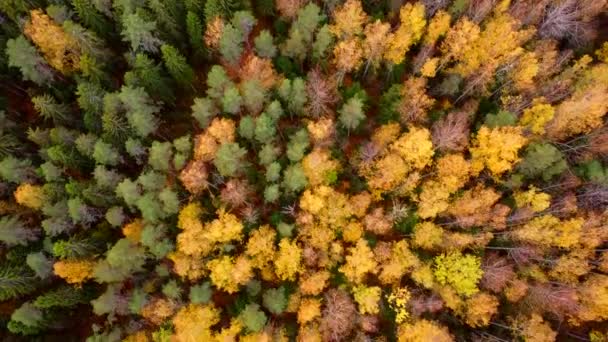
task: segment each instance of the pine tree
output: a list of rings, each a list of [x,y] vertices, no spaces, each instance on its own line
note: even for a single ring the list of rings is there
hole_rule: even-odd
[[[38,53],[35,47],[31,45],[32,44],[22,36],[8,40],[5,51],[8,57],[8,65],[12,67],[16,67],[20,69],[24,79],[32,81],[39,85],[43,85],[51,81],[53,77],[52,71],[41,56]]]
[[[273,38],[271,33],[267,30],[262,30],[259,34],[254,40],[255,48],[256,52],[260,57],[269,58],[275,58],[277,51],[277,49],[273,42]]]
[[[226,24],[223,29],[219,44],[219,50],[222,56],[225,60],[231,64],[236,65],[240,59],[241,55],[243,51],[243,40],[244,42],[243,32],[236,28],[231,24]]]
[[[26,267],[15,265],[5,262],[0,267],[0,300],[4,301],[10,299],[17,298],[23,295],[33,292],[38,287],[38,282],[33,272]]]
[[[177,49],[170,45],[165,44],[161,47],[162,55],[164,63],[172,77],[180,84],[185,87],[191,85],[194,79],[194,72],[183,56],[179,52]]]
[[[101,36],[110,36],[112,26],[103,14],[99,12],[97,8],[90,1],[86,0],[71,0],[72,4],[75,8],[76,12],[84,24],[92,29]]]
[[[1,241],[9,246],[20,245],[27,245],[29,242],[37,240],[38,236],[37,231],[34,229],[27,228],[24,223],[20,220],[18,216],[12,216],[6,215],[0,219],[0,241]]]
[[[365,118],[363,107],[363,101],[357,96],[353,96],[344,104],[340,110],[338,110],[339,116],[339,120],[342,125],[350,131],[356,129],[361,123]]]
[[[123,29],[121,33],[124,41],[130,43],[132,50],[136,52],[143,51],[154,53],[157,52],[162,43],[162,41],[153,33],[158,29],[155,21],[147,21],[135,12],[130,14],[126,14],[122,19]]]
[[[201,56],[204,54],[203,36],[204,28],[202,23],[198,15],[194,12],[188,11],[186,19],[186,26],[189,38],[190,44],[196,55]]]
[[[152,97],[157,98],[168,103],[173,103],[175,100],[175,96],[170,85],[171,81],[164,73],[160,64],[156,64],[153,60],[143,53],[138,53],[135,57],[132,70],[126,72],[124,76],[125,84],[131,87],[143,87]]]
[[[52,119],[56,123],[64,122],[68,119],[69,115],[69,109],[66,105],[58,103],[56,99],[51,96],[47,94],[43,94],[45,95],[32,97],[32,102],[35,108],[43,118],[48,119]]]

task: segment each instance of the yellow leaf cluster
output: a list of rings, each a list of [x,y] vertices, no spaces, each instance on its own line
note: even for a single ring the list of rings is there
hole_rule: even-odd
[[[381,296],[381,291],[380,287],[374,286],[370,287],[362,286],[358,286],[353,288],[353,292],[354,298],[358,305],[359,313],[363,315],[368,314],[377,314],[379,311],[379,303]]]
[[[345,257],[346,261],[344,265],[339,268],[339,271],[343,273],[349,281],[355,284],[361,284],[368,273],[376,273],[377,264],[374,258],[374,254],[364,239],[360,239],[355,246],[348,249],[348,255]]]
[[[347,38],[361,34],[363,30],[363,27],[368,20],[368,16],[363,9],[360,0],[347,0],[342,6],[335,9],[334,14],[334,24],[330,26],[330,29],[333,34],[340,39]]]
[[[219,322],[220,318],[220,312],[212,305],[205,305],[191,304],[181,308],[172,320],[175,330],[174,338],[180,342],[188,342],[211,341],[213,338],[211,327]]]
[[[274,243],[276,236],[276,231],[266,224],[250,234],[246,247],[245,254],[251,258],[251,262],[253,267],[261,269],[268,267],[274,258],[276,251]]]
[[[570,248],[579,244],[582,236],[582,227],[585,219],[580,218],[574,218],[562,221],[551,215],[544,215],[532,219],[524,225],[513,232],[513,237],[519,240],[545,247],[554,246],[564,248]]]
[[[435,77],[438,65],[439,65],[440,59],[436,57],[427,60],[423,65],[420,70],[421,75],[425,77],[431,78]]]
[[[521,208],[528,207],[535,212],[540,212],[550,207],[551,201],[551,195],[541,192],[535,187],[531,186],[527,191],[519,191],[515,192],[513,196],[515,200],[517,207]]]
[[[427,120],[427,110],[432,107],[435,102],[434,98],[427,95],[426,90],[427,82],[425,78],[411,77],[405,81],[401,89],[402,98],[399,104],[398,109],[402,123],[421,123]],[[420,129],[413,128],[413,130],[418,130]],[[418,134],[422,134],[419,131]]]
[[[536,313],[532,313],[530,317],[526,317],[522,319],[518,325],[520,329],[520,334],[522,338],[526,341],[535,342],[554,342],[556,339],[557,333],[553,331],[548,323],[543,322],[543,317]]]
[[[494,176],[499,176],[512,168],[515,163],[519,161],[518,152],[528,141],[522,134],[521,128],[509,126],[499,127],[491,129],[486,126],[482,126],[476,136],[474,143],[469,149],[472,159],[472,170],[474,174],[477,174],[485,168],[489,169]]]
[[[599,60],[605,63],[608,63],[608,42],[604,42],[600,48],[595,51],[595,53],[598,59]]]
[[[300,271],[300,266],[302,251],[295,241],[290,241],[286,238],[282,238],[279,244],[279,250],[274,261],[276,275],[282,280],[295,280],[296,276]]]
[[[552,120],[555,114],[555,109],[549,104],[542,103],[542,99],[535,99],[535,103],[531,108],[527,108],[523,113],[520,120],[520,124],[525,127],[529,127],[529,128],[532,133],[541,135],[545,133],[545,125]]]
[[[170,300],[163,298],[155,298],[147,303],[141,310],[141,315],[147,320],[154,324],[159,325],[165,322],[165,320],[173,315],[176,309],[176,303]]]
[[[594,273],[584,282],[581,285],[579,290],[581,302],[581,308],[578,314],[578,318],[582,321],[586,322],[591,321],[600,321],[608,319],[608,276],[606,275]]]
[[[82,260],[60,260],[54,263],[53,268],[55,274],[60,277],[66,280],[67,283],[74,284],[79,284],[91,278],[93,274],[93,269],[96,265],[96,262],[93,260],[88,260],[84,259]]]
[[[195,138],[194,157],[195,160],[206,161],[210,161],[214,159],[217,151],[222,143],[234,142],[236,131],[236,125],[233,120],[226,118],[214,118],[204,133],[200,134]]]
[[[513,83],[514,88],[518,91],[524,91],[533,88],[534,84],[534,79],[539,72],[540,67],[538,59],[536,57],[534,52],[528,52],[522,54],[519,59],[516,65],[510,72],[510,76]]]
[[[415,44],[421,37],[424,31],[426,25],[425,10],[424,5],[417,1],[415,4],[407,3],[400,8],[400,26],[395,32],[390,34],[388,38],[388,45],[385,54],[385,59],[394,64],[400,64],[404,59],[411,46]]]
[[[444,231],[441,227],[430,221],[426,221],[417,224],[414,228],[413,244],[416,246],[426,250],[434,250],[440,247],[443,243]]]
[[[414,127],[412,126],[407,133],[402,135],[389,147],[391,151],[399,155],[406,163],[410,169],[422,169],[431,163],[434,152],[430,131],[428,129],[421,127]]]
[[[50,65],[64,74],[68,74],[79,69],[81,52],[77,42],[72,36],[67,34],[60,25],[56,23],[40,9],[35,9],[31,11],[31,18],[25,25],[23,31],[39,48]]]
[[[323,117],[316,121],[311,121],[307,123],[307,129],[313,145],[318,146],[326,146],[330,144],[332,140],[335,133],[335,124],[332,118],[327,117]]]
[[[422,191],[418,198],[418,215],[422,218],[431,218],[444,211],[449,207],[449,196],[464,186],[470,177],[470,163],[460,154],[451,154],[442,157],[436,161],[437,169],[437,174],[435,179],[425,182],[422,186]]]
[[[239,286],[244,285],[253,277],[253,273],[251,263],[246,256],[240,256],[235,259],[231,256],[225,256],[227,255],[212,260],[207,263],[207,266],[210,271],[210,277],[212,282],[216,287],[229,293],[234,293],[239,291]]]
[[[334,62],[338,70],[344,73],[352,72],[356,70],[360,67],[363,62],[363,51],[361,43],[359,39],[354,37],[348,39],[339,41],[334,48]]]
[[[316,148],[305,156],[302,161],[302,168],[309,182],[313,186],[323,184],[328,185],[335,180],[335,175],[336,177],[340,167],[339,162],[331,158],[329,150],[322,148]]]
[[[186,278],[192,281],[197,280],[203,277],[206,273],[206,262],[201,258],[194,255],[189,255],[179,251],[169,253],[168,257],[173,263],[173,271],[181,277]]]
[[[382,60],[387,43],[387,39],[390,29],[390,24],[381,22],[379,19],[374,22],[367,25],[364,31],[365,38],[363,41],[363,55],[368,64],[375,68],[379,66]]]
[[[419,261],[415,254],[412,253],[405,240],[401,240],[392,244],[389,258],[380,264],[380,272],[378,276],[379,279],[382,284],[398,284],[403,276],[409,271],[419,264]]]
[[[142,231],[144,227],[143,225],[143,221],[140,219],[136,219],[131,222],[123,226],[122,229],[123,235],[130,241],[135,244],[140,242],[141,235]]]
[[[561,140],[578,134],[591,132],[594,129],[602,126],[603,122],[603,118],[608,112],[608,64],[601,63],[588,69],[577,83],[575,92],[571,97],[557,106],[554,118],[547,127],[548,136],[554,139]]]
[[[428,26],[426,34],[424,38],[424,44],[429,45],[434,45],[438,39],[446,34],[450,28],[450,24],[451,18],[450,14],[443,10],[440,10],[435,13]]]
[[[299,308],[297,315],[298,322],[301,324],[305,324],[313,320],[321,315],[321,303],[319,299],[311,298],[305,298],[301,300]]]
[[[43,188],[40,186],[34,185],[27,183],[21,183],[17,188],[14,193],[15,201],[19,204],[32,209],[39,209],[43,206],[45,198]]]
[[[407,306],[410,299],[411,295],[410,291],[405,288],[401,287],[391,291],[391,292],[387,298],[387,300],[391,308],[396,314],[395,318],[395,322],[399,325],[408,319],[410,315]]]
[[[220,16],[217,16],[211,20],[207,22],[206,28],[204,36],[204,41],[207,46],[212,49],[217,49],[219,46],[220,39],[222,35],[224,28],[224,22]]]
[[[465,320],[468,325],[472,327],[483,327],[488,325],[493,315],[497,313],[499,304],[498,300],[495,296],[482,292],[481,292],[466,300],[466,309]]]
[[[426,342],[430,341],[437,342],[452,342],[454,339],[447,328],[429,320],[422,319],[410,324],[400,325],[398,329],[398,342]]]
[[[322,270],[300,279],[300,283],[299,287],[302,294],[307,295],[319,295],[328,284],[328,281],[330,277],[330,272]]]

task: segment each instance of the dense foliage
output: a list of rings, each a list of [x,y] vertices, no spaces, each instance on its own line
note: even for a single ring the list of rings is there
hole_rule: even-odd
[[[0,11],[0,340],[139,341],[163,342],[250,341],[604,341],[608,340],[608,10],[608,0],[98,0],[1,0]]]

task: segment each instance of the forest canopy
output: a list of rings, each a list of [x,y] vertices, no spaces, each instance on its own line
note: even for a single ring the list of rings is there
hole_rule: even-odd
[[[608,341],[608,0],[1,0],[0,9],[0,341],[68,340],[93,342],[322,341],[434,342],[463,341]]]

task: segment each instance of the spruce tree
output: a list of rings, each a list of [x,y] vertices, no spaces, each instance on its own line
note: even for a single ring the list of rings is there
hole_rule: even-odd
[[[181,55],[177,49],[170,45],[165,44],[161,48],[163,61],[168,71],[175,80],[180,84],[185,87],[191,86],[194,79],[194,72],[190,65],[187,62],[183,55]]]

